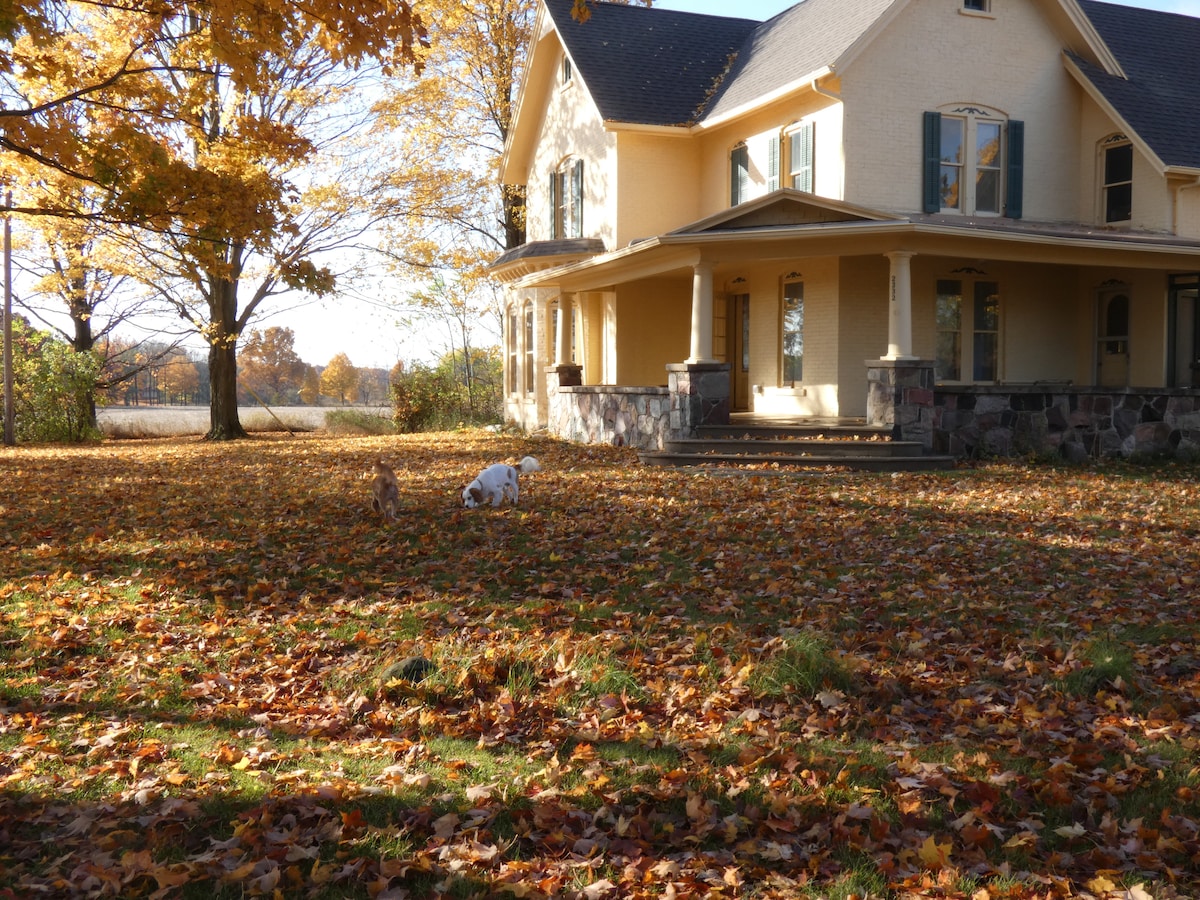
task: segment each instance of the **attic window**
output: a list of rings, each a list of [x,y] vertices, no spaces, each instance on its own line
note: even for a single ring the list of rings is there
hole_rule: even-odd
[[[963,0],[963,11],[989,13],[991,4],[990,0]]]
[[[571,82],[573,77],[573,70],[570,58],[564,54],[562,59],[561,70],[561,84],[565,86]]]

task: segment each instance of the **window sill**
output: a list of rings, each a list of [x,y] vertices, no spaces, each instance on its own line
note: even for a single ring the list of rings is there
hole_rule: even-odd
[[[989,11],[959,8],[959,14],[965,16],[975,18],[994,20],[996,19],[996,15]]]

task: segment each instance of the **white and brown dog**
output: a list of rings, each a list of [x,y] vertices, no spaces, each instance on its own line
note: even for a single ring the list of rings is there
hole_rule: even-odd
[[[394,471],[380,459],[373,464],[374,477],[372,481],[372,506],[375,511],[382,514],[386,520],[391,520],[396,517],[399,505],[399,496],[398,481]]]
[[[526,456],[515,466],[503,464],[494,464],[488,467],[461,492],[464,506],[469,509],[475,508],[490,500],[493,507],[499,507],[504,499],[510,499],[514,506],[518,504],[519,490],[519,475],[542,471],[539,463],[533,456]]]

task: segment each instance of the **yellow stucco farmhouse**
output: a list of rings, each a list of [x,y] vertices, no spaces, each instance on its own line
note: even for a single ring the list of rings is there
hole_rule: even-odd
[[[542,0],[500,176],[527,191],[527,242],[501,255],[492,266],[505,291],[505,415],[510,422],[577,440],[626,442],[648,451],[730,418],[860,420],[940,454],[1056,452],[1070,457],[1200,450],[1200,18],[1077,0],[804,0],[766,22],[596,2],[586,22],[571,18],[572,0]]]

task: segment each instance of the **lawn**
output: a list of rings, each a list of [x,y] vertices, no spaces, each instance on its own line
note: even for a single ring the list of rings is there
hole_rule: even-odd
[[[1106,465],[1074,469],[993,464],[925,475],[739,473],[643,468],[629,449],[582,447],[529,436],[470,432],[400,437],[263,436],[227,445],[178,438],[0,452],[0,897],[422,897],[1146,898],[1200,897],[1200,491],[1196,468]],[[523,478],[519,508],[462,510],[457,494],[485,463],[535,454],[545,471]],[[389,525],[370,511],[369,464],[381,455],[401,473],[401,518]]]

